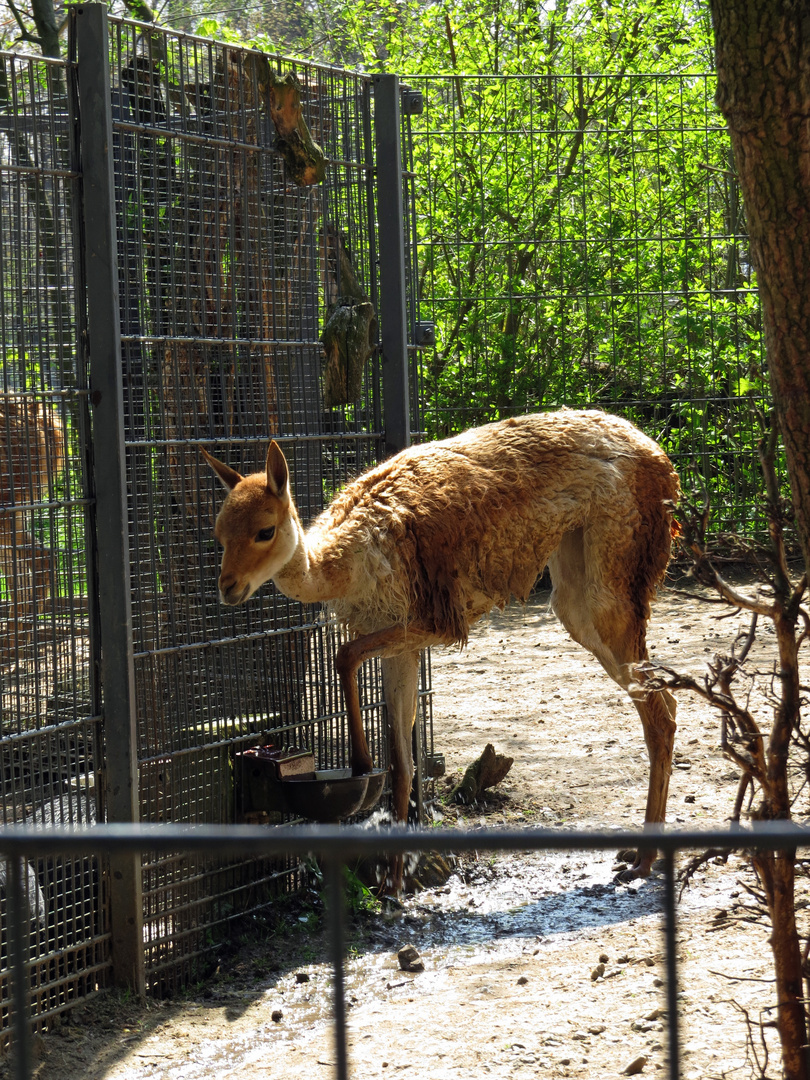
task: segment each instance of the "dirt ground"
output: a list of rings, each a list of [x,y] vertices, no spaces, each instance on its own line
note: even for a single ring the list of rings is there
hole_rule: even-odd
[[[408,898],[400,911],[354,911],[346,967],[351,1075],[426,1080],[449,1078],[609,1077],[621,1075],[633,1061],[641,1075],[664,1075],[666,1035],[661,875],[628,885],[615,882],[616,857],[612,854],[560,853],[464,859],[447,883]],[[511,772],[484,805],[471,809],[442,804],[442,824],[463,827],[534,824],[572,828],[640,825],[646,797],[647,763],[640,722],[629,700],[557,623],[548,606],[548,593],[539,592],[526,608],[514,607],[478,626],[466,651],[433,652],[436,749],[446,755],[449,782],[490,743],[515,759]],[[223,949],[216,974],[175,1000],[142,1003],[106,994],[73,1011],[59,1028],[36,1041],[37,1080],[132,1080],[143,1077],[178,1080],[332,1077],[334,1060],[330,1014],[330,978],[317,898],[303,896]],[[686,1079],[754,1076],[746,1022],[774,1017],[767,928],[751,916],[746,886],[754,883],[745,861],[732,855],[727,864],[702,868],[683,897],[679,915],[683,1072]],[[719,752],[719,720],[702,703],[681,695],[668,822],[689,827],[723,823],[731,811],[738,774]],[[717,620],[718,609],[700,602],[689,583],[675,581],[694,593],[684,598],[670,586],[659,595],[649,635],[653,658],[695,674],[734,637],[740,618]],[[425,971],[407,974],[398,968],[397,948],[411,942],[423,957]],[[773,635],[763,626],[754,664],[768,670]],[[767,1076],[779,1076],[777,1045],[769,1031]],[[754,1043],[762,1063],[765,1052],[758,1034]]]

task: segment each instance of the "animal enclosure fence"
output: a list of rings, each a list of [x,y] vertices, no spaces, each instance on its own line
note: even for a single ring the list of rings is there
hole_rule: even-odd
[[[760,490],[757,411],[768,407],[760,307],[749,254],[745,220],[724,121],[713,105],[714,74],[582,72],[574,56],[552,75],[493,76],[445,75],[413,80],[424,95],[425,109],[414,125],[414,165],[421,182],[414,229],[419,250],[421,314],[435,323],[437,343],[423,365],[423,417],[431,435],[450,433],[499,417],[560,406],[597,407],[626,416],[659,442],[672,459],[688,492],[704,486],[712,499],[714,531],[768,533],[755,493]]]
[[[348,478],[416,436],[447,434],[487,419],[562,404],[593,404],[624,413],[666,446],[685,478],[691,464],[715,491],[721,527],[757,525],[752,479],[756,440],[748,406],[764,400],[759,317],[734,179],[705,76],[423,79],[412,85],[258,53],[127,21],[107,20],[101,4],[72,9],[67,63],[0,55],[0,621],[0,690],[4,825],[135,821],[207,824],[290,820],[281,810],[249,804],[239,780],[238,754],[265,739],[315,746],[320,766],[344,765],[348,749],[343,708],[332,673],[338,633],[320,614],[266,589],[246,607],[226,610],[218,604],[212,524],[221,493],[197,453],[200,444],[244,471],[261,467],[269,433],[284,446],[301,514],[312,517]],[[196,971],[229,921],[295,884],[297,863],[184,851],[137,854],[130,850],[31,861],[25,880],[33,1009],[43,1021],[114,978],[160,991],[180,984]],[[375,764],[387,764],[380,672],[373,663],[362,673],[362,704]],[[425,657],[420,702],[421,767],[427,786],[434,767],[429,656]],[[6,932],[3,912],[0,1006],[7,1020]]]
[[[402,288],[417,279],[402,234],[414,187],[398,159],[411,122],[396,78],[379,80],[107,18],[103,4],[72,10],[67,63],[0,56],[0,275],[3,360],[0,393],[0,577],[3,822],[32,825],[134,821],[208,824],[291,821],[284,807],[252,803],[238,755],[261,742],[310,745],[321,768],[347,765],[349,746],[332,661],[341,634],[320,612],[267,589],[247,607],[225,610],[218,602],[213,520],[222,495],[197,451],[201,444],[246,472],[262,467],[269,434],[283,445],[302,517],[312,518],[347,479],[406,442],[420,423],[408,413],[417,364]],[[163,992],[195,974],[232,919],[296,884],[298,861],[165,852],[32,861],[27,868],[28,958],[34,1015],[44,1022],[80,996],[113,980]],[[362,708],[375,765],[387,765],[380,670],[370,663],[361,677]],[[429,657],[424,657],[419,708],[420,766],[429,764],[432,746]],[[0,1008],[8,1020],[7,935],[3,911]],[[376,183],[380,146],[393,147],[380,170],[388,185]],[[401,264],[400,280],[379,270]]]

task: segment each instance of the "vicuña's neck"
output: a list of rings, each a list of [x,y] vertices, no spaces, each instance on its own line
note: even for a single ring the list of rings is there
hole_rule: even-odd
[[[291,558],[274,578],[276,586],[287,596],[304,603],[324,602],[341,598],[348,592],[351,574],[338,562],[325,559],[322,552],[310,542],[301,525],[296,520],[297,543]]]

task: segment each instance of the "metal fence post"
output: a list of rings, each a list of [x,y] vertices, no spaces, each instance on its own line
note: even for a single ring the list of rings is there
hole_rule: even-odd
[[[378,243],[380,270],[380,286],[379,299],[382,355],[383,417],[386,456],[395,453],[410,445],[409,393],[406,304],[405,243],[404,229],[400,127],[400,89],[398,75],[379,75],[374,77],[375,134],[377,169]]]
[[[383,420],[386,457],[407,447],[411,442],[407,308],[406,299],[405,221],[404,217],[401,130],[400,85],[398,75],[376,75],[374,79],[374,100],[377,197],[378,213],[379,295],[382,359]],[[423,742],[419,708],[413,729],[413,747],[416,775],[417,816],[420,823],[424,822]]]
[[[93,437],[96,567],[101,645],[101,674],[105,745],[104,770],[104,802],[108,822],[136,822],[139,817],[136,704],[133,656],[121,343],[116,232],[108,20],[106,4],[79,4],[70,11],[75,21],[82,172],[83,244],[87,331],[82,347],[89,350]],[[144,993],[144,967],[141,856],[111,852],[109,856],[109,889],[114,981],[140,994]]]

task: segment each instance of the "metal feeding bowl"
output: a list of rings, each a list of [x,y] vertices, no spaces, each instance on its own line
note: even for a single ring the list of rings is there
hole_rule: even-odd
[[[387,770],[377,770],[354,777],[350,768],[315,771],[314,777],[286,777],[280,784],[289,810],[297,816],[321,823],[334,823],[370,809],[378,802],[383,790]]]

